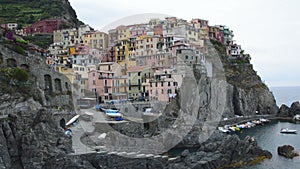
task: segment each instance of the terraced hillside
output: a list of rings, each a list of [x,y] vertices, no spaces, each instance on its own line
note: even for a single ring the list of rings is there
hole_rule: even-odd
[[[77,26],[82,22],[77,19],[76,13],[71,6],[68,0],[0,0],[0,22],[8,23],[9,22],[17,22],[21,28],[22,27],[31,24],[39,20],[48,18],[57,17],[63,17],[68,20],[72,24],[69,26]]]

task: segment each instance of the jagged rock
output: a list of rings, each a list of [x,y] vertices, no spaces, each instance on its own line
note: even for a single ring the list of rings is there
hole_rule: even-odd
[[[283,146],[279,146],[277,149],[278,154],[287,158],[290,158],[291,159],[297,156],[299,156],[299,154],[295,152],[294,151],[294,147],[289,145],[285,145]]]
[[[297,102],[293,102],[289,110],[289,113],[290,117],[294,117],[296,114],[300,114],[300,104],[298,100]]]
[[[289,117],[290,116],[289,112],[290,110],[288,106],[284,104],[282,105],[281,106],[279,110],[277,115],[281,117]]]

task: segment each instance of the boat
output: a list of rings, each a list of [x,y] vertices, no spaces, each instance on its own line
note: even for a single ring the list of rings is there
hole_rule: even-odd
[[[120,111],[118,110],[106,109],[105,112],[106,115],[110,117],[122,117],[122,114],[118,112]]]
[[[235,126],[239,128],[241,129],[244,129],[248,127],[244,124],[239,124]]]
[[[218,127],[218,130],[224,133],[230,133],[230,130],[226,129],[223,127]]]
[[[77,115],[75,116],[70,120],[66,123],[66,126],[68,126],[74,123],[75,122],[76,122],[80,115]]]
[[[256,125],[263,125],[263,123],[259,120],[253,120],[252,123],[254,123]]]
[[[263,123],[266,123],[271,121],[268,119],[262,118],[259,120]]]
[[[293,130],[286,128],[282,128],[280,132],[281,133],[292,134],[296,134],[297,132],[297,130]]]

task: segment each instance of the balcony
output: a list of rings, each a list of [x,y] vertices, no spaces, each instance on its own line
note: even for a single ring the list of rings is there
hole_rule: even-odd
[[[112,76],[103,76],[99,75],[98,79],[111,79],[115,77]]]

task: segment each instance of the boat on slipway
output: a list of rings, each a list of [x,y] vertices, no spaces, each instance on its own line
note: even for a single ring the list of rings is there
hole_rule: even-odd
[[[297,130],[293,130],[286,128],[282,128],[280,131],[280,133],[291,134],[297,134]]]

